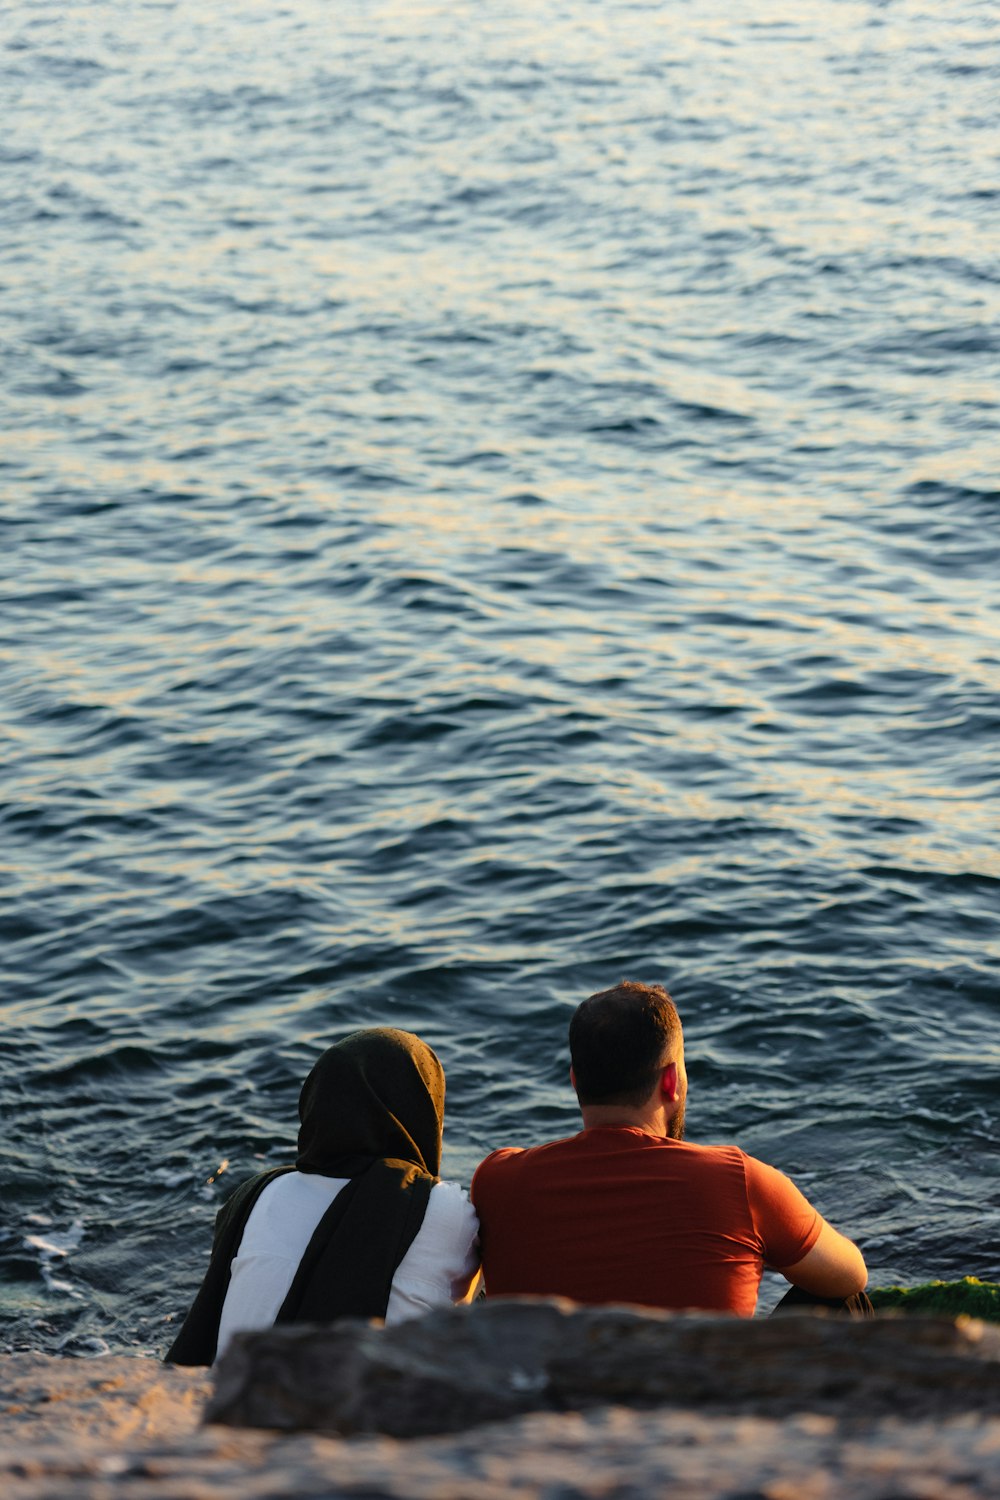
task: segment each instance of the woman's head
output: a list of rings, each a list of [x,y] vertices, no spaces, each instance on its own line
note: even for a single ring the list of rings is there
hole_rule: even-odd
[[[393,1028],[374,1028],[355,1032],[327,1049],[312,1068],[302,1088],[299,1104],[300,1126],[296,1166],[300,1171],[352,1176],[377,1157],[410,1162],[436,1178],[440,1169],[445,1090],[444,1073],[436,1054],[414,1034]]]

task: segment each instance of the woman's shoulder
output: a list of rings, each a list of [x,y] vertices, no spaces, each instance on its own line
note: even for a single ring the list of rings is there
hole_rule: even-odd
[[[470,1232],[474,1234],[478,1228],[478,1220],[466,1189],[456,1182],[448,1180],[440,1180],[434,1184],[430,1194],[424,1222],[428,1228],[440,1229],[444,1233],[452,1232],[457,1233]]]
[[[443,1199],[449,1197],[468,1202],[468,1192],[462,1185],[454,1181],[446,1179],[439,1179],[433,1185],[431,1193]]]

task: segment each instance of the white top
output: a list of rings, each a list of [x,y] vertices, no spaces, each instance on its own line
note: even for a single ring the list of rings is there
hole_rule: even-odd
[[[237,1254],[231,1263],[231,1277],[221,1316],[216,1358],[220,1358],[234,1333],[271,1327],[287,1295],[299,1265],[319,1221],[349,1179],[291,1172],[277,1177],[265,1187],[251,1210]],[[432,1188],[422,1225],[393,1277],[385,1323],[398,1323],[438,1306],[465,1300],[475,1282],[479,1264],[477,1217],[464,1189],[452,1182],[437,1182]]]

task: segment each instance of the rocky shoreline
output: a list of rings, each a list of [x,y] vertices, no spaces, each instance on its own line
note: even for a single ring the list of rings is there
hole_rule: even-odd
[[[804,1316],[745,1322],[710,1317],[651,1315],[624,1308],[584,1309],[557,1302],[509,1302],[442,1312],[392,1330],[348,1322],[327,1330],[290,1328],[242,1338],[213,1375],[122,1356],[78,1360],[23,1354],[0,1357],[0,1491],[7,1500],[273,1500],[320,1496],[397,1500],[634,1500],[660,1494],[687,1500],[982,1500],[1000,1493],[1000,1326],[968,1319],[882,1317],[869,1324]]]

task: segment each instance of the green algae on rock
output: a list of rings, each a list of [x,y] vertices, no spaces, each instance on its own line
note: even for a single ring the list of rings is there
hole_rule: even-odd
[[[877,1312],[892,1311],[953,1317],[965,1315],[992,1322],[1000,1322],[1000,1284],[969,1276],[957,1281],[936,1280],[910,1287],[893,1286],[871,1290],[869,1296]]]

